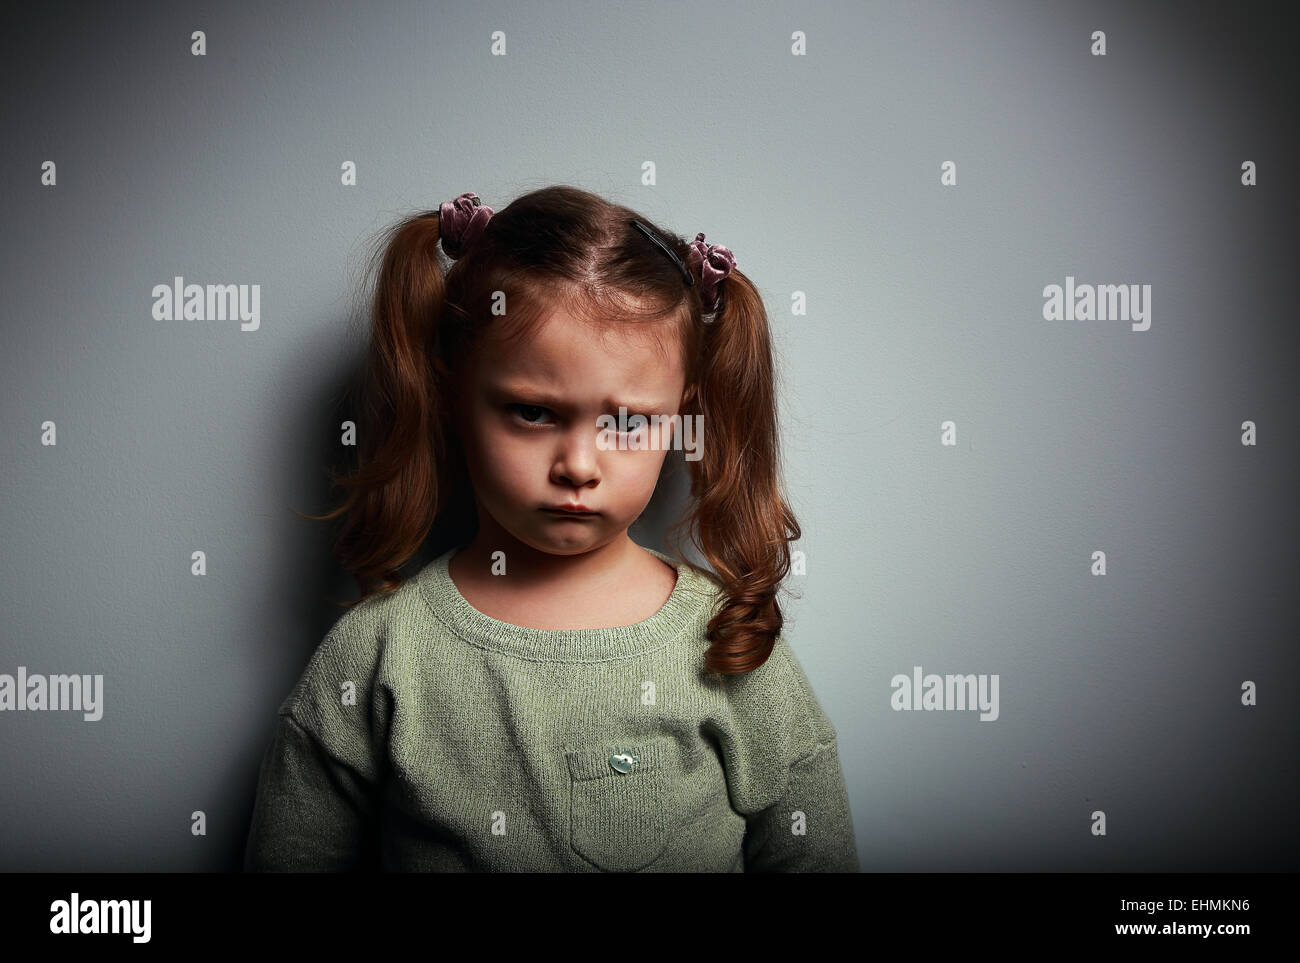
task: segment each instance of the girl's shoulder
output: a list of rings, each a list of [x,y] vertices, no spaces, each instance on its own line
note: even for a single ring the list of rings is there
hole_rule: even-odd
[[[395,590],[387,594],[370,596],[353,604],[342,613],[316,646],[298,681],[280,707],[280,711],[293,713],[323,701],[338,701],[341,686],[350,684],[358,690],[369,689],[389,648],[397,642],[427,630],[428,619],[416,576],[409,577]]]
[[[644,550],[677,571],[679,582],[677,590],[699,597],[703,600],[716,601],[721,595],[721,583],[716,574],[705,567],[697,565],[686,560],[679,559],[657,550],[643,546]]]
[[[729,703],[739,725],[744,728],[770,733],[781,742],[788,744],[792,758],[801,758],[837,740],[837,730],[824,709],[803,666],[783,634],[779,633],[769,657],[763,665],[745,674],[725,677]]]

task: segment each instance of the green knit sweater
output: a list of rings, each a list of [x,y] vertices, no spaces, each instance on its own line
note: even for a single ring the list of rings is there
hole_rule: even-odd
[[[855,835],[837,750],[837,734],[783,636],[762,668],[738,677],[704,674],[705,626],[720,591],[713,579],[679,563],[676,587],[658,613],[634,625],[600,629],[542,630],[501,622],[472,607],[447,572],[455,548],[430,563],[389,597],[368,599],[348,610],[318,646],[298,683],[279,708],[274,738],[264,754],[245,862],[246,870],[317,871],[345,870],[547,872],[644,870],[652,872],[859,871]]]

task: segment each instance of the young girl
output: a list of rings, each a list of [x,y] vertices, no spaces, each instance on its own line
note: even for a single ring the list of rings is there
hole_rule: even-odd
[[[572,187],[557,186],[525,194],[496,214],[471,192],[398,224],[387,239],[374,297],[372,338],[358,414],[360,463],[344,505],[322,519],[345,516],[335,553],[360,584],[361,597],[327,634],[279,711],[274,739],[265,753],[246,856],[249,870],[582,871],[858,871],[855,837],[833,727],[784,637],[776,595],[801,530],[781,493],[773,371],[767,317],[760,297],[727,248],[662,232],[634,211]],[[669,448],[680,448],[691,473],[690,514],[680,521],[713,571],[634,544],[627,532],[651,499]],[[415,555],[436,524],[454,533],[453,547],[405,579],[397,571]],[[444,271],[437,243],[455,263]]]

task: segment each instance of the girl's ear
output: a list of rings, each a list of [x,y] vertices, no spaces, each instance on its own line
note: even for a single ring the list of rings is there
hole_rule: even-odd
[[[445,425],[448,436],[455,441],[459,441],[461,437],[461,417],[463,409],[455,392],[449,392],[445,400]]]
[[[433,364],[446,426],[450,434],[459,437],[460,418],[463,410],[461,403],[461,385],[440,357],[434,357]]]
[[[466,421],[470,411],[470,406],[464,393],[463,386],[458,382],[451,382],[446,398],[447,410],[447,426],[451,437],[459,443],[463,443],[463,432],[468,427]]]

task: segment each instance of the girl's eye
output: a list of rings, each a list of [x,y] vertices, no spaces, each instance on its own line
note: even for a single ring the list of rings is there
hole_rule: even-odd
[[[545,421],[535,420],[548,413],[548,409],[540,406],[514,403],[508,406],[509,408],[517,413],[521,420],[529,424],[542,424],[546,423]]]

